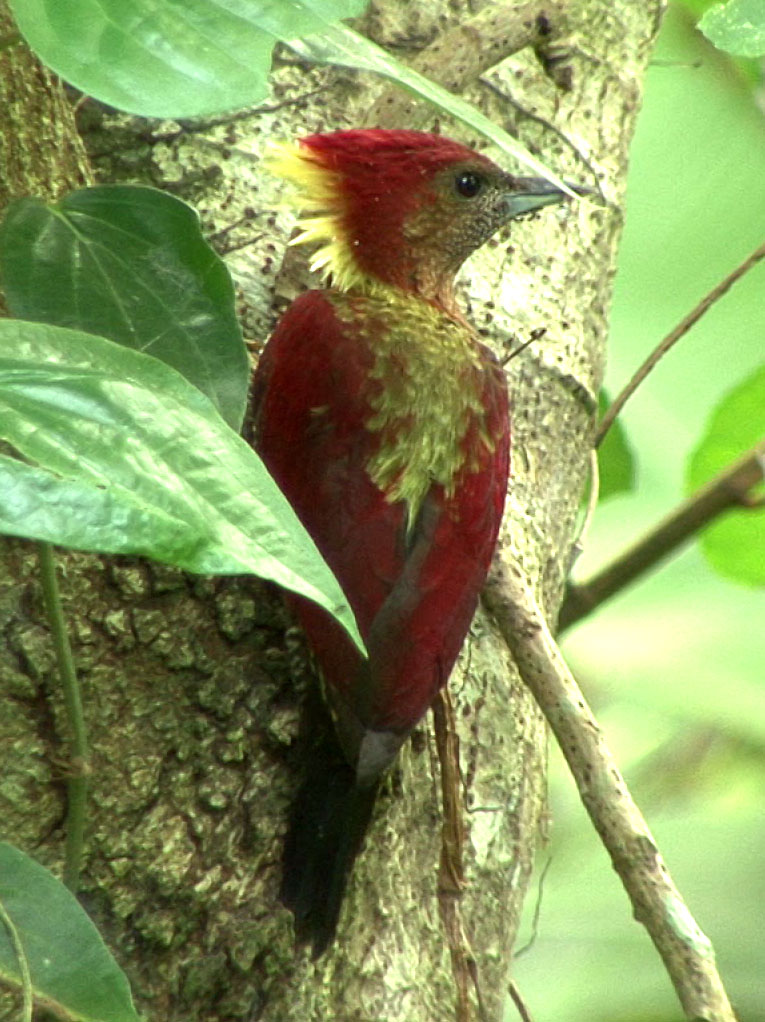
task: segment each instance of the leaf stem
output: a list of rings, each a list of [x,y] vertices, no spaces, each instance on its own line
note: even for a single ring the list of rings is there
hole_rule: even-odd
[[[68,773],[67,788],[68,810],[67,814],[64,874],[64,883],[73,893],[78,889],[83,851],[88,779],[90,771],[87,733],[80,691],[59,592],[56,570],[56,557],[52,546],[44,541],[37,544],[44,599],[54,645],[59,675],[63,689],[67,719],[70,733],[71,760]]]
[[[33,1002],[33,990],[29,965],[23,944],[17,929],[14,924],[4,905],[0,901],[0,922],[5,928],[18,963],[20,982],[22,993],[22,1007],[21,1022],[32,1022]]]
[[[589,614],[597,607],[675,550],[721,513],[734,507],[750,508],[759,506],[759,502],[751,500],[750,491],[765,478],[765,440],[747,452],[696,492],[593,577],[579,584],[570,585],[559,615],[558,628],[559,633]]]
[[[738,266],[709,292],[696,306],[661,342],[651,353],[611,404],[600,423],[594,441],[595,448],[599,446],[616,418],[628,400],[661,359],[730,288],[735,282],[765,257],[765,243],[757,248]]]

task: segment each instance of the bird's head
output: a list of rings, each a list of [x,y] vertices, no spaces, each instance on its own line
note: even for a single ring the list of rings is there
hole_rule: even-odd
[[[298,204],[308,215],[298,222],[302,230],[295,243],[309,242],[319,245],[311,268],[324,270],[337,288],[371,290],[380,283],[418,294],[445,307],[451,306],[453,277],[466,258],[509,221],[567,197],[543,178],[515,177],[503,171],[488,158],[448,138],[416,131],[360,129],[307,136],[296,145],[274,146],[269,162],[274,171],[299,186]]]

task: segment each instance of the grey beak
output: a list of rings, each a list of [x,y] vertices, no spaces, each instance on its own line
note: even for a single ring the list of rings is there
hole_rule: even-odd
[[[534,212],[543,207],[563,201],[569,198],[567,194],[543,178],[522,178],[515,177],[507,179],[510,186],[505,195],[505,206],[508,219],[516,218],[525,214]],[[576,194],[582,196],[593,194],[593,189],[566,181],[567,186]]]

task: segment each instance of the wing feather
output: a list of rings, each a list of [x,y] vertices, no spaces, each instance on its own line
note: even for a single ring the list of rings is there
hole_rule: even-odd
[[[425,712],[439,687],[446,681],[468,629],[492,555],[504,503],[508,463],[507,402],[504,374],[486,349],[480,349],[485,368],[482,401],[486,421],[474,424],[463,440],[476,453],[449,496],[440,485],[431,485],[414,522],[408,526],[405,503],[388,500],[366,470],[379,445],[379,435],[367,427],[378,382],[373,377],[374,349],[337,318],[331,302],[322,291],[304,293],[290,307],[264,350],[254,380],[255,446],[343,586],[369,650],[369,661],[362,660],[340,627],[316,606],[295,598],[296,609],[325,678],[363,727],[407,734]],[[497,438],[493,445],[478,440],[479,435]]]

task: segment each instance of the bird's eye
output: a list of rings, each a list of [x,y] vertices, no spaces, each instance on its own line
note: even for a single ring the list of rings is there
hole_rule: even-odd
[[[473,198],[482,190],[484,183],[484,178],[480,175],[472,171],[463,171],[458,174],[455,179],[455,185],[457,193],[464,198]]]

